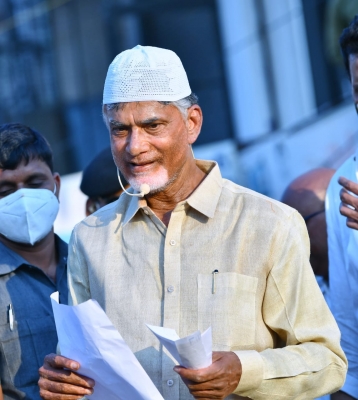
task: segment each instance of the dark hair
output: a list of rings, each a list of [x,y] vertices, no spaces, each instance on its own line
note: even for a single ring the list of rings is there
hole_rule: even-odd
[[[339,40],[340,46],[344,61],[345,66],[350,77],[349,56],[353,54],[354,55],[358,55],[358,15],[356,15],[351,22],[350,25],[343,30]]]
[[[11,123],[0,125],[0,169],[6,169],[13,170],[17,168],[19,164],[23,162],[27,165],[32,160],[40,160],[47,164],[52,173],[53,171],[53,158],[52,151],[48,142],[41,134],[25,125],[18,123]]]

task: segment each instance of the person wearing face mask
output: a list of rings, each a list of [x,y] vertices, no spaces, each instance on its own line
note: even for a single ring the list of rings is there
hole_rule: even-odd
[[[38,384],[38,370],[46,354],[56,351],[57,337],[50,299],[51,292],[60,291],[60,302],[67,304],[67,245],[53,232],[53,224],[59,209],[60,175],[53,172],[53,158],[51,149],[45,138],[33,129],[18,123],[0,125],[0,383],[4,400],[15,399],[40,400]]]

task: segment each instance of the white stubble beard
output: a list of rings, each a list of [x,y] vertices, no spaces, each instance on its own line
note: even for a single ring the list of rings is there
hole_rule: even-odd
[[[170,180],[168,174],[165,169],[161,169],[161,171],[154,174],[152,173],[148,173],[138,174],[137,176],[129,178],[128,181],[131,186],[135,191],[140,192],[141,190],[140,188],[143,183],[149,185],[151,194],[159,192],[163,190],[171,184],[178,177],[176,173]]]

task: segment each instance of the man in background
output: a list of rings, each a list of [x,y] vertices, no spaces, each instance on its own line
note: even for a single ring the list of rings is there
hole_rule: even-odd
[[[83,171],[82,180],[80,186],[81,191],[88,197],[86,204],[86,216],[88,216],[104,206],[118,199],[123,191],[119,183],[117,173],[117,168],[114,162],[110,146],[99,153],[88,165]],[[128,183],[125,179],[122,173],[118,170],[123,186],[126,188],[130,187]]]
[[[327,230],[325,212],[325,200],[327,189],[331,179],[335,172],[333,169],[319,168],[310,171],[298,177],[289,184],[282,197],[282,202],[294,208],[301,214],[305,221],[310,240],[311,247],[310,262],[314,272],[317,282],[328,305],[330,306],[329,288],[328,257]],[[316,400],[329,400],[331,396],[327,395]]]
[[[58,198],[60,187],[60,175],[54,172],[52,152],[46,139],[36,131],[22,124],[6,124],[0,126],[0,384],[2,388],[4,400],[35,400],[40,399],[38,384],[38,369],[45,355],[50,351],[56,351],[57,337],[50,299],[51,292],[59,291],[61,303],[67,304],[68,293],[67,286],[67,245],[53,233],[53,225],[59,206]]]
[[[318,283],[327,302],[329,304],[328,260],[327,229],[325,215],[325,198],[327,189],[330,181],[335,172],[333,169],[322,168],[318,168],[304,174],[295,179],[287,188],[284,193],[281,201],[297,210],[305,220],[310,240],[311,247],[310,262]]]
[[[331,305],[331,309],[341,330],[341,343],[348,360],[348,371],[346,381],[340,392],[331,397],[335,400],[358,399],[358,256],[358,206],[357,197],[358,193],[357,176],[357,155],[353,153],[337,171],[332,179],[327,192],[326,210],[329,256],[329,270]],[[348,27],[341,34],[340,43],[345,66],[352,86],[353,98],[356,110],[358,106],[358,16],[356,16]]]

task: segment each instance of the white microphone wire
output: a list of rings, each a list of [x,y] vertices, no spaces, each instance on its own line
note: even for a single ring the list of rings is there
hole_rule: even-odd
[[[118,168],[117,169],[117,176],[121,187],[126,194],[130,196],[143,197],[150,192],[150,188],[148,184],[145,183],[140,186],[140,193],[135,193],[133,194],[128,192],[124,187],[121,180]]]

